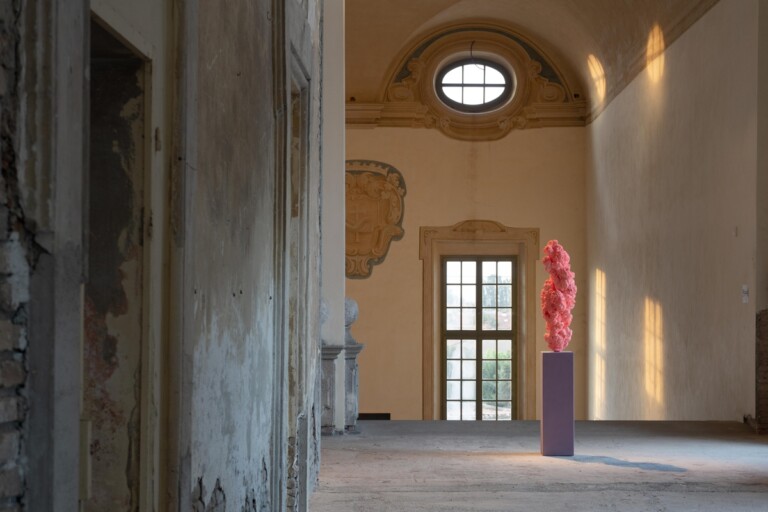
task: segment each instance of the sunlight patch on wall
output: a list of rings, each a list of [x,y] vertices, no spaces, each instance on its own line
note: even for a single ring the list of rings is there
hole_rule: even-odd
[[[595,374],[594,402],[593,419],[605,419],[606,383],[606,356],[605,352],[606,348],[606,282],[605,273],[600,269],[596,269],[595,274],[595,306],[594,315],[595,337],[595,350],[594,354]]]
[[[595,87],[596,95],[596,103],[600,103],[604,100],[606,92],[606,81],[604,69],[598,58],[594,54],[589,54],[587,62],[591,78]]]
[[[648,37],[646,53],[646,63],[649,77],[654,84],[662,78],[664,72],[665,58],[665,44],[663,32],[658,24],[655,24],[651,30]]]
[[[663,327],[663,314],[661,306],[658,302],[646,297],[645,302],[644,329],[645,390],[647,398],[652,410],[659,410],[664,404],[664,350]]]

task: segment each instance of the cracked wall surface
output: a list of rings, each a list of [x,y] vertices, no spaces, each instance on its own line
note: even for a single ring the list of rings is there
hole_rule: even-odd
[[[313,277],[319,274],[319,80],[314,80],[319,70],[319,16],[313,3],[232,0],[224,10],[219,5],[201,2],[197,10],[195,109],[194,162],[187,160],[185,171],[186,187],[185,294],[190,327],[184,342],[189,355],[189,369],[181,387],[189,386],[189,478],[186,483],[195,510],[223,510],[224,498],[228,510],[305,510],[305,501],[317,475],[318,416],[314,414],[319,360],[319,281]],[[293,69],[303,69],[309,74],[304,77],[300,116],[294,115],[290,91]],[[295,152],[297,118],[301,124],[300,155]],[[302,57],[301,66],[291,67],[296,53]],[[296,41],[291,51],[288,39]]]
[[[117,0],[4,2],[0,7],[0,120],[2,140],[2,178],[0,182],[0,510],[76,509],[80,500],[85,510],[224,510],[263,511],[285,509],[304,510],[319,469],[319,344],[320,84],[320,3],[307,1],[229,0],[225,9],[202,2],[136,1],[128,8]],[[103,55],[88,55],[87,43],[98,43],[98,26],[103,26],[138,57],[128,65]],[[192,72],[175,83],[174,58],[193,63]],[[301,113],[295,118],[290,99],[292,83],[302,91]],[[296,119],[300,119],[300,153],[291,153]],[[295,466],[291,504],[287,500],[290,465]],[[194,151],[193,159],[179,141],[183,131]],[[288,452],[289,437],[296,441],[290,464]],[[194,130],[187,132],[186,119],[194,120]]]
[[[88,236],[88,272],[84,296],[84,368],[83,419],[90,424],[89,452],[91,467],[91,494],[84,504],[84,510],[100,511],[114,508],[139,511],[142,324],[143,269],[142,264],[142,202],[145,155],[144,146],[144,67],[142,62],[94,22],[91,27],[90,148]]]
[[[28,406],[27,365],[27,306],[29,299],[29,272],[34,268],[39,250],[35,243],[34,233],[27,224],[19,193],[19,139],[21,60],[21,38],[19,21],[23,6],[18,2],[3,2],[0,6],[0,147],[2,158],[2,175],[0,179],[0,510],[23,510],[26,490],[27,466],[25,447],[28,441],[26,422]]]

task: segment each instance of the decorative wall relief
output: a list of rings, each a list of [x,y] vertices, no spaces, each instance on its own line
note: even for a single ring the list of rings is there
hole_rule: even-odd
[[[588,105],[585,99],[569,83],[577,83],[558,68],[554,60],[527,38],[508,27],[479,21],[441,27],[424,35],[411,46],[403,48],[391,65],[389,75],[379,93],[372,101],[348,102],[346,106],[346,122],[348,126],[390,126],[435,128],[449,137],[461,140],[494,140],[506,136],[511,130],[553,126],[585,126]],[[457,111],[445,104],[436,93],[435,77],[446,63],[472,57],[488,59],[505,68],[514,76],[514,91],[510,99],[497,108],[478,114]]]
[[[392,166],[381,162],[366,160],[348,160],[346,164],[346,252],[345,262],[346,278],[368,278],[371,274],[373,265],[381,263],[387,254],[391,241],[401,239],[404,233],[402,226],[404,206],[403,198],[406,192],[404,181],[400,172]]]

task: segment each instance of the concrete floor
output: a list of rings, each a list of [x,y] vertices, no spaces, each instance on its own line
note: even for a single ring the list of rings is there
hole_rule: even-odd
[[[575,457],[542,457],[539,453],[538,422],[473,422],[361,421],[362,434],[323,438],[320,481],[310,502],[310,512],[533,511],[698,511],[703,512],[768,511],[768,436],[756,436],[745,424],[717,422],[577,422]]]

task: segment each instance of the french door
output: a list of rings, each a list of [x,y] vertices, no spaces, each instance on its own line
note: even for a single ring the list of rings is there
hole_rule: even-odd
[[[442,405],[441,418],[449,420],[511,420],[517,417],[516,377],[517,355],[515,334],[518,315],[517,308],[516,257],[499,257],[453,256],[444,258],[442,264],[442,290],[441,307],[443,368]]]

